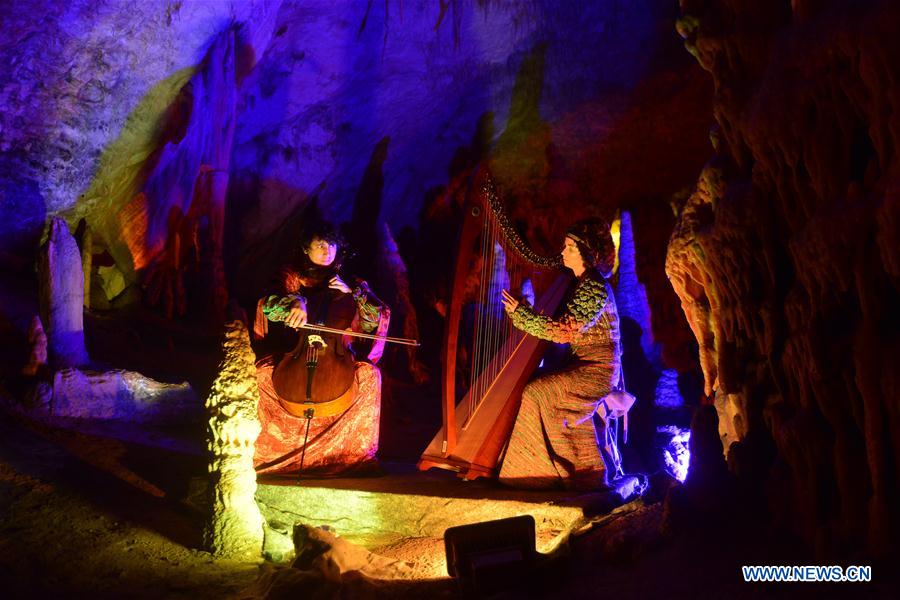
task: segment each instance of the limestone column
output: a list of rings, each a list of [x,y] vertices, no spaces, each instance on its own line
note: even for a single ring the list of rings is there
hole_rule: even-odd
[[[59,368],[85,366],[89,360],[84,340],[83,319],[84,293],[84,277],[80,251],[64,220],[55,216],[51,221],[48,239],[41,251],[39,260],[40,286],[40,307],[41,319],[46,327],[50,360],[54,367]]]
[[[204,534],[205,547],[216,556],[248,561],[261,559],[264,537],[264,521],[255,499],[257,484],[253,465],[254,443],[260,432],[257,410],[259,399],[253,354],[248,331],[243,321],[235,320],[226,324],[224,354],[219,371],[206,405],[209,414],[207,442],[211,457],[209,467],[210,478],[208,491],[211,510]]]

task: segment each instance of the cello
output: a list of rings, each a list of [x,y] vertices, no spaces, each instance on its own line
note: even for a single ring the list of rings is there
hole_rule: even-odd
[[[352,402],[352,391],[355,369],[355,357],[349,347],[349,339],[355,337],[416,346],[420,343],[415,340],[364,333],[350,330],[358,308],[356,301],[352,294],[328,287],[329,278],[322,278],[320,284],[305,288],[308,323],[299,327],[299,338],[293,350],[283,356],[273,373],[273,385],[283,408],[294,416],[307,418],[332,416],[342,413]]]
[[[344,338],[356,314],[357,306],[352,295],[329,287],[325,279],[319,286],[305,289],[308,321],[312,326],[304,326],[299,331],[299,338],[293,350],[285,354],[273,372],[273,384],[284,408],[294,416],[311,417],[330,416],[341,413],[349,406],[351,399],[355,360]],[[321,331],[322,327],[335,331]]]

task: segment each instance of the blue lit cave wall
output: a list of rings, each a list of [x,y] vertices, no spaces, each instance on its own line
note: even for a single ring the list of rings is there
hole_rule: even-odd
[[[100,213],[117,211],[121,187],[141,188],[130,180],[146,175],[144,164],[160,142],[167,109],[201,61],[218,33],[235,20],[249,24],[241,28],[242,42],[251,54],[260,55],[264,51],[278,6],[267,2],[119,2],[27,0],[0,4],[0,16],[4,24],[0,47],[4,68],[0,74],[0,254],[6,262],[31,253],[48,216],[77,210],[98,221]],[[105,232],[112,239],[116,232]]]
[[[489,162],[515,218],[539,248],[555,252],[564,222],[583,214],[612,209],[623,202],[646,203],[688,186],[708,151],[709,86],[690,62],[670,24],[676,8],[666,2],[530,2],[366,3],[322,3],[314,9],[288,3],[282,6],[267,51],[240,88],[229,197],[236,252],[236,281],[247,283],[264,276],[257,265],[272,263],[272,254],[286,251],[278,236],[292,237],[292,224],[312,200],[328,217],[361,225],[384,221],[403,246],[405,227],[419,228],[449,200],[475,163]],[[371,252],[363,240],[379,235],[355,230],[360,252]],[[665,100],[648,91],[662,80]],[[418,245],[422,254],[447,251]],[[640,177],[649,167],[655,177]]]
[[[5,4],[1,59],[10,67],[0,74],[2,145],[0,149],[0,252],[5,263],[27,264],[50,215],[64,215],[74,231],[83,220],[91,232],[105,291],[97,305],[135,302],[139,282],[158,299],[173,287],[169,271],[188,268],[184,248],[196,244],[197,230],[225,248],[213,262],[231,293],[248,301],[265,281],[272,266],[291,251],[296,228],[310,206],[336,221],[355,223],[360,254],[372,254],[389,232],[407,253],[436,251],[416,239],[417,232],[427,231],[476,164],[489,164],[514,218],[537,248],[554,252],[566,222],[587,214],[608,214],[625,205],[633,210],[638,247],[655,244],[656,260],[638,267],[649,293],[663,298],[661,314],[677,314],[678,302],[665,281],[661,265],[668,228],[674,221],[667,198],[690,187],[709,152],[710,85],[673,30],[677,7],[663,0],[586,2],[429,2],[149,1],[141,3],[31,0],[24,9]],[[680,327],[667,318],[656,321],[674,362],[691,337],[682,317]],[[186,307],[169,297],[170,314]],[[211,285],[225,284],[219,273]]]

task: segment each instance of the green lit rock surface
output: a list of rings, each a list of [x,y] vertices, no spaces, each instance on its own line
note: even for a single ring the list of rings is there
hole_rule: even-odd
[[[484,481],[464,482],[445,472],[419,472],[405,466],[405,472],[395,472],[382,477],[349,479],[307,479],[300,482],[293,478],[264,478],[259,481],[256,499],[268,523],[294,523],[327,528],[341,538],[382,556],[398,559],[413,564],[410,572],[417,576],[446,577],[443,541],[444,531],[450,527],[529,514],[535,518],[538,551],[551,551],[574,528],[584,522],[583,509],[573,504],[567,492],[529,492],[499,488],[495,482]],[[401,470],[389,465],[392,471]]]

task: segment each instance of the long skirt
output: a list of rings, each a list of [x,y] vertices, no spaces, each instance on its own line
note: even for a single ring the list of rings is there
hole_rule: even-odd
[[[341,414],[329,417],[315,417],[309,423],[309,430],[302,472],[317,476],[364,474],[377,466],[375,456],[378,448],[381,399],[381,375],[378,368],[368,363],[356,363],[355,378],[353,384],[353,403]],[[258,473],[295,473],[299,471],[308,419],[291,415],[281,405],[272,382],[273,362],[269,359],[263,359],[256,364],[260,396],[258,412],[262,430],[255,444],[254,464]]]
[[[539,376],[525,387],[520,408],[503,461],[499,476],[501,482],[512,487],[531,489],[561,488],[583,490],[597,489],[607,484],[607,471],[600,449],[605,438],[604,421],[593,417],[599,401],[610,389],[612,369],[607,365],[592,363],[582,363],[558,371]]]

